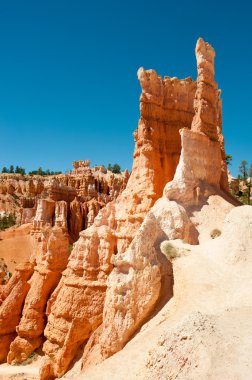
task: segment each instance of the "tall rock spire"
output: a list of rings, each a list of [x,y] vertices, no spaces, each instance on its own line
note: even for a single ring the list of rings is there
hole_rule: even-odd
[[[193,131],[202,133],[208,136],[212,141],[219,141],[221,149],[221,167],[220,188],[225,191],[229,190],[227,174],[227,167],[225,158],[224,139],[222,132],[222,112],[221,89],[220,91],[214,77],[215,73],[214,62],[215,56],[215,52],[212,46],[201,38],[199,38],[196,45],[195,51],[197,62],[197,70],[198,74],[197,83],[197,88],[195,96],[194,105],[195,115],[192,123],[191,130]]]
[[[200,132],[208,136],[211,140],[218,141],[217,126],[219,119],[218,114],[219,92],[214,76],[214,64],[215,52],[211,45],[203,40],[202,38],[199,38],[197,42],[195,51],[196,55],[198,76],[197,81],[197,88],[195,96],[194,105],[195,115],[193,119],[191,130],[196,132]]]

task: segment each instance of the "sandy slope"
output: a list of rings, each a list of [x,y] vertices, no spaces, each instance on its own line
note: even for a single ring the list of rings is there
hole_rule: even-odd
[[[248,206],[235,208],[227,217],[223,229],[222,235],[199,246],[188,246],[179,241],[173,241],[181,255],[173,261],[174,275],[174,297],[158,314],[142,327],[141,331],[127,344],[123,350],[99,365],[90,369],[78,379],[98,380],[119,379],[160,379],[201,380],[210,379],[247,380],[252,377],[252,278],[252,208]]]
[[[26,364],[20,365],[11,366],[5,363],[0,365],[0,380],[33,380],[38,380],[39,378],[39,369],[42,358],[40,355],[36,355],[31,359],[26,360]]]
[[[30,230],[30,224],[26,224],[16,228],[14,227],[8,229],[4,231],[0,231],[0,258],[4,259],[9,271],[10,271],[12,274],[17,264],[27,261],[29,259],[31,252],[31,244],[29,232]]]
[[[35,364],[26,365],[14,366],[10,366],[6,364],[2,365],[0,365],[0,380],[8,380],[6,379],[13,380],[36,380],[40,377],[38,375],[39,371],[39,367],[34,365]]]
[[[226,218],[220,237],[206,241],[198,246],[192,246],[177,240],[171,242],[177,249],[178,257],[173,260],[174,282],[174,296],[155,316],[151,318],[122,350],[99,365],[90,368],[84,373],[80,375],[80,359],[64,377],[64,379],[103,380],[128,380],[139,379],[150,380],[154,379],[203,380],[247,380],[252,378],[252,267],[252,207],[242,206],[232,210]],[[6,365],[0,366],[0,379],[27,379],[32,380],[38,378],[38,368],[36,364],[28,366],[10,367]]]

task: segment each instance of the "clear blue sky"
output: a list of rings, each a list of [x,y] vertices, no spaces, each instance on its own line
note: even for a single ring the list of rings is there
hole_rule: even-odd
[[[196,78],[196,65],[194,51],[196,40],[200,36],[213,45],[216,51],[216,78],[222,91],[223,107],[223,126],[226,144],[226,152],[233,155],[232,171],[236,174],[239,163],[242,159],[252,162],[252,123],[251,119],[252,63],[252,6],[250,1],[193,1],[131,0],[125,1],[29,0],[0,0],[0,166],[19,165],[29,170],[40,167],[64,171],[70,168],[72,160],[91,159],[92,164],[105,164],[118,162],[122,167],[131,169],[133,148],[132,133],[137,126],[139,114],[139,102],[140,88],[136,75],[137,70],[141,65],[146,69],[152,68],[162,75]]]

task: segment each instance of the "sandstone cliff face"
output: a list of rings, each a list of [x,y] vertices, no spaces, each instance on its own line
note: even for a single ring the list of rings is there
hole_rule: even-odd
[[[201,245],[190,245],[178,240],[168,241],[177,250],[177,256],[172,258],[174,282],[174,292],[172,300],[165,305],[153,318],[145,323],[141,329],[123,349],[107,361],[88,369],[77,378],[83,380],[112,379],[112,380],[143,379],[175,379],[183,380],[188,379],[199,380],[234,379],[245,380],[249,379],[252,370],[251,353],[247,348],[251,346],[252,330],[252,322],[251,318],[252,304],[251,288],[252,284],[251,272],[252,268],[252,206],[240,206],[232,209],[225,218],[220,236],[209,240]]]
[[[171,174],[162,180],[166,182],[166,178],[172,179],[175,171],[174,179],[165,186],[163,198],[159,199],[146,216],[142,225],[129,247],[124,254],[119,253],[113,259],[114,268],[108,279],[108,289],[106,293],[103,316],[103,323],[99,330],[95,333],[85,349],[83,359],[83,368],[103,360],[121,349],[141,325],[163,301],[163,294],[166,294],[166,302],[172,295],[172,269],[169,262],[165,262],[159,247],[162,240],[181,239],[192,244],[197,244],[201,233],[200,225],[204,218],[205,225],[209,222],[215,209],[209,198],[213,194],[222,199],[223,169],[222,158],[223,140],[219,123],[219,94],[213,75],[213,62],[214,50],[201,39],[197,42],[196,52],[198,63],[198,73],[197,88],[193,87],[195,96],[194,103],[189,103],[194,105],[194,116],[184,126],[178,116],[178,124],[183,128],[177,129],[178,141],[180,132],[182,151],[177,150],[178,165],[171,167],[171,157],[167,151],[167,167],[171,168]],[[150,75],[155,75],[155,104],[163,104],[163,92],[160,79],[151,71]],[[223,222],[225,216],[232,206],[229,202],[222,200],[219,219]],[[170,121],[168,112],[164,117],[168,126]],[[210,206],[205,216],[205,205]],[[192,82],[190,82],[189,90],[191,95]],[[156,105],[151,113],[156,114]],[[171,80],[168,85],[173,85]],[[148,284],[147,292],[145,284]]]
[[[214,49],[200,38],[197,42],[196,49],[197,66],[198,72],[197,87],[194,104],[195,113],[190,131],[183,129],[180,131],[181,135],[182,149],[181,158],[173,181],[167,184],[165,191],[166,196],[170,199],[175,200],[185,205],[201,203],[204,198],[221,190],[228,191],[227,167],[225,159],[224,140],[221,130],[221,107],[220,92],[214,79],[214,60],[215,54]]]
[[[194,131],[202,133],[209,137],[212,141],[219,141],[221,152],[221,170],[220,187],[225,191],[229,191],[227,172],[227,167],[225,158],[224,143],[224,139],[222,133],[222,102],[220,98],[221,90],[220,91],[214,78],[214,64],[215,52],[211,45],[203,41],[200,37],[197,42],[195,51],[196,53],[198,77],[197,82],[197,89],[194,104],[195,114],[192,125],[192,131]]]
[[[160,240],[174,235],[197,244],[199,234],[183,205],[198,205],[201,193],[205,187],[214,190],[205,193],[203,198],[219,191],[221,179],[222,160],[220,138],[219,94],[212,75],[213,71],[212,48],[200,41],[197,46],[197,54],[199,62],[199,75],[197,83],[189,78],[181,81],[175,78],[166,78],[162,80],[153,70],[147,71],[140,69],[138,75],[142,89],[140,104],[141,115],[138,128],[134,135],[136,143],[132,173],[126,188],[116,201],[102,210],[96,219],[92,230],[82,233],[71,254],[67,271],[54,301],[45,334],[52,343],[46,342],[44,347],[47,357],[41,372],[42,379],[62,375],[71,359],[74,351],[84,340],[81,329],[76,328],[76,342],[70,351],[67,347],[71,343],[65,342],[63,348],[61,339],[57,343],[59,348],[55,348],[55,335],[53,326],[60,320],[61,331],[65,331],[69,319],[73,321],[73,316],[69,313],[66,318],[62,318],[61,309],[62,295],[73,294],[70,284],[79,276],[88,280],[89,275],[84,263],[88,261],[97,279],[101,277],[105,280],[108,274],[112,255],[114,253],[112,262],[115,267],[108,279],[108,289],[105,296],[106,285],[104,281],[105,307],[103,313],[103,324],[93,335],[85,350],[84,357],[85,363],[95,363],[119,350],[147,317],[160,299],[163,291],[161,284],[166,283],[166,293],[172,295],[172,272],[169,263],[163,266],[160,253],[155,247]],[[137,232],[146,213],[161,195],[165,184],[173,178],[180,158],[179,167],[187,166],[183,175],[176,173],[174,181],[178,181],[179,185],[174,192],[183,192],[181,206],[175,206],[172,202],[163,200],[162,207],[157,205],[157,215],[147,216],[139,232]],[[108,227],[107,244],[110,248],[105,260],[108,270],[105,274],[99,265],[96,255],[92,250],[90,241],[96,239],[102,226]],[[201,90],[207,77],[214,99],[213,104],[208,103],[206,113],[203,106],[208,93]],[[94,331],[88,320],[85,340]],[[148,278],[148,292],[141,293],[140,289],[144,289]],[[102,322],[101,313],[96,320],[97,326]],[[97,248],[100,258],[103,258],[103,250]],[[191,144],[197,149],[190,152]],[[173,199],[170,191],[166,198]],[[167,225],[166,219],[171,219],[172,223]],[[191,164],[194,171],[188,170]],[[189,157],[191,162],[184,163]],[[211,126],[207,128],[209,119]],[[210,102],[213,96],[209,94]],[[85,308],[90,309],[90,304]]]
[[[16,327],[19,323],[21,315],[23,303],[27,294],[29,290],[30,286],[28,282],[33,272],[33,264],[28,263],[18,265],[14,274],[10,280],[0,291],[0,362],[5,361],[9,350],[10,342],[15,339],[16,333]]]
[[[167,77],[163,79],[152,70],[139,69],[138,76],[142,89],[140,104],[141,115],[135,137],[134,163],[131,176],[125,175],[122,183],[117,176],[107,175],[101,167],[91,171],[88,161],[74,163],[74,171],[68,176],[60,176],[60,183],[51,183],[46,189],[47,198],[38,200],[32,230],[34,245],[31,261],[35,264],[35,270],[30,283],[41,283],[40,289],[29,289],[27,282],[33,272],[22,282],[22,296],[25,303],[21,320],[21,306],[16,322],[18,336],[11,345],[7,362],[14,363],[20,361],[41,343],[43,329],[46,340],[43,346],[45,356],[40,374],[41,380],[48,380],[64,374],[80,346],[87,342],[83,358],[83,368],[101,361],[120,350],[149,316],[173,296],[173,275],[171,263],[160,251],[160,243],[164,240],[181,239],[191,244],[197,244],[202,237],[201,224],[210,225],[210,217],[216,213],[216,204],[221,205],[217,218],[221,224],[233,201],[229,196],[228,202],[222,199],[227,188],[224,144],[221,128],[221,108],[220,93],[214,80],[213,48],[201,39],[197,43],[196,52],[198,67],[197,83],[190,78],[181,80]],[[72,236],[72,241],[78,238],[79,231],[83,229],[71,252],[66,269],[67,244],[66,225]],[[7,341],[4,351],[15,337],[15,327],[5,333]],[[8,292],[4,291],[5,303],[12,303]],[[69,190],[66,198],[64,190],[67,186],[76,191]],[[63,261],[58,264],[59,253]],[[48,321],[44,327],[45,313]],[[114,197],[111,203],[105,204]]]
[[[2,322],[0,319],[1,333],[3,334],[2,345],[2,359],[3,361],[6,357],[9,350],[7,361],[12,364],[21,362],[26,359],[37,348],[42,344],[42,339],[45,321],[45,309],[47,301],[51,293],[59,282],[62,272],[66,267],[69,254],[69,237],[67,231],[67,203],[64,201],[55,202],[51,200],[40,199],[31,232],[33,237],[33,251],[30,258],[30,262],[16,269],[12,278],[2,289],[1,299],[3,303],[0,308],[0,313],[3,317]],[[16,317],[14,319],[12,307],[15,307]],[[13,298],[15,296],[19,297],[18,302]],[[52,217],[55,213],[55,220],[53,221]],[[17,302],[16,307],[13,303]],[[5,326],[8,326],[7,332]]]
[[[141,67],[138,72],[138,76],[142,89],[142,93],[140,99],[140,106],[141,116],[137,132],[140,136],[137,143],[139,148],[135,155],[136,160],[133,162],[138,169],[137,176],[142,169],[138,163],[138,159],[137,155],[138,151],[145,150],[144,155],[151,158],[149,165],[144,166],[152,171],[153,178],[153,182],[156,186],[155,190],[161,197],[164,186],[168,181],[172,180],[179,160],[181,149],[181,145],[179,131],[182,128],[190,128],[194,114],[193,104],[196,90],[196,82],[190,78],[182,79],[165,77],[163,80],[154,70],[145,70]],[[143,137],[149,142],[143,148],[142,144]],[[134,181],[133,177],[130,181]]]
[[[41,198],[32,199],[37,203],[29,203],[34,208],[21,208],[22,214],[22,221],[29,222],[33,220],[31,228],[32,244],[33,248],[30,260],[32,264],[28,264],[15,272],[13,278],[18,278],[17,283],[12,281],[1,289],[2,298],[4,302],[0,310],[3,315],[0,323],[1,327],[1,360],[5,360],[8,352],[8,362],[12,364],[25,360],[35,349],[41,345],[45,320],[45,310],[48,299],[59,281],[63,271],[66,267],[69,254],[69,239],[68,230],[72,236],[72,240],[77,240],[81,230],[92,225],[96,216],[105,203],[97,198],[102,190],[101,186],[94,195],[93,187],[88,190],[87,197],[77,198],[77,190],[62,183],[55,179],[49,181],[37,182],[44,185],[35,187],[32,181],[24,181],[18,177],[13,179],[9,176],[4,183],[3,192],[7,191],[9,195],[17,194],[33,197],[40,193]],[[120,192],[120,186],[124,186],[128,179],[127,171],[123,176],[117,175],[117,186],[110,195],[110,185],[105,189],[106,201],[117,195],[116,191]],[[15,301],[13,294],[18,294],[20,301],[16,309],[16,317],[12,318],[11,310]],[[78,207],[82,210],[80,216],[75,212]],[[26,200],[23,196],[22,201],[24,205],[28,206]],[[110,173],[110,177],[115,178],[114,174]],[[4,326],[9,326],[7,333]],[[9,287],[13,284],[13,289]]]
[[[74,246],[64,277],[57,289],[52,305],[48,310],[49,314],[45,335],[48,340],[44,345],[44,350],[47,355],[41,374],[41,378],[46,379],[50,377],[60,376],[65,372],[77,349],[102,322],[103,303],[105,296],[107,278],[113,267],[111,263],[111,256],[118,253],[123,254],[131,243],[148,211],[162,194],[163,188],[168,180],[172,179],[179,159],[181,147],[179,131],[181,127],[190,128],[194,113],[193,103],[196,87],[196,83],[189,78],[181,81],[175,78],[166,78],[162,80],[153,70],[147,71],[140,69],[138,75],[142,89],[142,94],[140,100],[140,109],[141,115],[135,135],[135,149],[132,173],[125,189],[115,201],[106,206],[98,215],[94,221],[93,227],[82,232],[78,241]],[[75,299],[70,310],[68,306],[66,312],[62,315],[63,299]],[[97,281],[102,290],[96,293],[99,298],[99,308],[97,308],[97,299],[94,295],[93,286]],[[63,344],[63,338],[68,330],[75,328],[75,338],[65,339]],[[77,217],[73,224],[78,222],[83,211],[75,203]],[[59,326],[61,332],[55,333],[55,323]],[[82,311],[83,315],[76,313],[82,304]],[[81,170],[77,164],[75,170]],[[91,291],[92,297],[86,295]],[[83,321],[85,317],[85,328]]]
[[[251,346],[252,329],[251,312],[252,308],[251,283],[251,274],[252,232],[250,226],[252,219],[252,208],[248,206],[233,208],[223,223],[221,236],[215,239],[211,239],[203,245],[188,245],[179,240],[168,241],[177,249],[177,256],[172,259],[174,278],[174,294],[172,300],[165,305],[153,318],[145,323],[141,329],[121,351],[99,365],[89,368],[77,378],[85,380],[110,379],[114,380],[141,379],[191,379],[198,380],[236,378],[244,380],[249,379],[252,368],[248,346]],[[71,378],[71,371],[67,378]],[[234,359],[240,357],[239,361]]]
[[[42,340],[45,323],[45,316],[44,314],[47,301],[60,279],[62,272],[66,267],[69,254],[69,237],[64,227],[55,226],[51,229],[46,229],[41,233],[43,241],[43,247],[41,251],[41,256],[36,258],[36,263],[33,274],[30,280],[30,289],[25,299],[25,303],[23,308],[21,321],[16,328],[18,336],[11,344],[7,360],[11,364],[19,363],[27,359],[32,352],[42,344]],[[46,252],[44,248],[46,246]]]

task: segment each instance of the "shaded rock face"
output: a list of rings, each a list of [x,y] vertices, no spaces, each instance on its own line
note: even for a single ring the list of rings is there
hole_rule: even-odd
[[[0,286],[7,283],[8,281],[8,269],[3,258],[0,258]]]
[[[104,204],[100,202],[95,199],[92,199],[89,201],[82,203],[76,199],[70,203],[70,207],[69,230],[73,241],[78,240],[80,231],[81,231],[91,226],[94,222],[95,217],[97,216],[100,209],[104,207]]]

